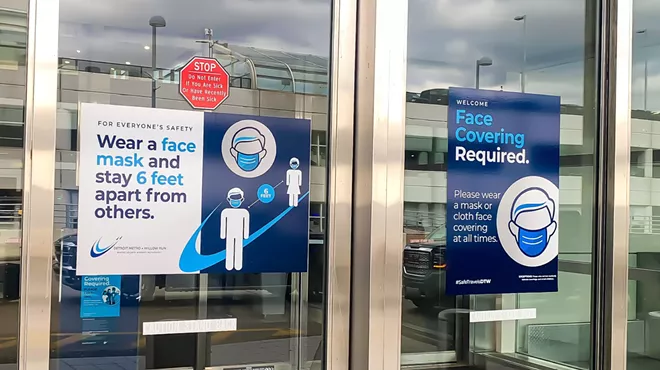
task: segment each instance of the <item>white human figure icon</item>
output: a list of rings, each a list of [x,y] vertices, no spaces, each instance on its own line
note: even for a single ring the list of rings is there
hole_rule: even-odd
[[[302,184],[302,172],[298,169],[299,165],[299,161],[296,157],[290,159],[290,168],[292,169],[287,170],[286,178],[287,192],[289,196],[289,206],[296,207],[298,206],[298,200],[300,193],[300,187]]]
[[[225,208],[221,213],[220,220],[220,239],[226,239],[226,253],[225,266],[227,271],[236,270],[241,270],[243,266],[243,244],[245,239],[249,238],[249,228],[250,218],[248,210],[240,207],[244,199],[244,192],[239,188],[231,188],[227,195],[227,200],[232,208]]]

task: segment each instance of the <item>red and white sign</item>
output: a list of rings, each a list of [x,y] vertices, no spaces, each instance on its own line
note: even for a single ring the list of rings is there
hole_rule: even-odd
[[[200,57],[194,57],[180,70],[179,91],[180,93],[194,109],[214,110],[229,97],[229,75],[222,65],[216,59]]]

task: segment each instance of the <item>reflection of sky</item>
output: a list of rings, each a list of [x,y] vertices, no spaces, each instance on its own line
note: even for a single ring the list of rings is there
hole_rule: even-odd
[[[493,59],[493,65],[481,68],[481,88],[519,91],[524,47],[527,51],[526,74],[526,91],[531,92],[560,95],[564,104],[583,104],[585,0],[409,0],[408,67],[408,91],[418,92],[430,88],[445,88],[451,86],[475,86],[475,61],[484,55]],[[158,67],[172,68],[186,61],[193,55],[206,55],[207,47],[194,41],[204,38],[204,27],[213,28],[215,39],[232,44],[328,57],[330,42],[330,0],[103,0],[96,1],[60,0],[60,55],[74,58],[149,66],[151,62],[151,51],[144,48],[151,45],[151,29],[147,22],[152,15],[161,15],[167,20],[167,27],[158,29]],[[638,109],[643,107],[644,59],[648,57],[648,107],[660,111],[660,28],[657,20],[660,15],[660,3],[654,0],[635,0],[635,30],[647,28],[647,35],[634,35],[633,106]],[[525,39],[523,44],[523,23],[512,18],[523,14],[527,17]]]
[[[409,0],[408,73],[408,90],[418,92],[428,88],[456,86],[474,87],[475,81],[475,63],[481,56],[489,56],[493,61],[493,66],[481,67],[480,84],[483,88],[519,91],[523,56],[522,22],[512,19],[522,14],[527,15],[525,45],[527,51],[526,76],[526,92],[560,95],[564,104],[582,104],[584,69],[584,56],[585,0],[442,0]],[[635,35],[633,46],[633,84],[632,88],[633,108],[643,109],[644,71],[644,60],[648,57],[648,110],[660,111],[660,25],[660,3],[656,0],[634,0],[634,30],[647,29],[647,35]]]
[[[206,55],[208,48],[194,41],[205,38],[204,28],[213,28],[214,38],[225,43],[323,56],[329,56],[330,40],[330,0],[100,0],[94,1],[72,0],[60,0],[60,35],[59,40],[60,56],[82,59],[147,66],[151,66],[151,51],[144,48],[151,45],[151,28],[148,23],[150,16],[159,15],[165,18],[167,26],[157,30],[157,45],[158,67],[171,68],[185,62],[193,55]]]
[[[660,111],[660,42],[658,38],[660,37],[660,23],[657,22],[660,17],[660,2],[653,0],[634,0],[634,9],[633,25],[635,31],[646,29],[646,34],[633,34],[633,65],[632,76],[633,80],[632,93],[632,103],[634,109],[642,109],[644,104],[644,66],[645,60],[648,60],[648,94],[647,98],[648,110],[656,111]]]
[[[476,60],[484,56],[491,57],[494,65],[480,68],[480,84],[482,88],[520,91],[520,75],[523,65],[523,46],[527,53],[525,66],[526,74],[526,91],[531,92],[561,95],[563,103],[581,104],[584,32],[584,0],[472,0],[468,2],[460,0],[409,0],[408,87],[409,91],[420,91],[428,88],[456,86],[474,87]],[[523,43],[523,22],[514,20],[515,16],[526,15],[525,43]]]

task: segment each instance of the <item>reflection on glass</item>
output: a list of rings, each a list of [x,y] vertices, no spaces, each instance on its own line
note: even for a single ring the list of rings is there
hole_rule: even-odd
[[[80,319],[80,292],[83,278],[76,276],[78,213],[77,159],[78,153],[78,103],[85,102],[172,109],[191,109],[178,93],[179,70],[194,56],[215,57],[230,75],[230,97],[217,111],[226,113],[295,117],[299,115],[314,116],[315,139],[312,146],[315,166],[325,166],[327,151],[327,96],[331,1],[297,1],[294,8],[275,0],[252,0],[228,3],[206,0],[186,2],[171,0],[141,2],[139,6],[129,0],[93,2],[66,0],[60,2],[59,44],[54,233],[53,297],[51,319],[51,369],[88,366],[154,369],[253,365],[257,364],[296,369],[320,364],[322,359],[324,262],[325,258],[325,170],[312,175],[310,225],[309,273],[291,273],[121,276],[121,314],[118,318]],[[238,331],[202,334],[142,335],[142,323],[151,321],[229,318],[238,319]],[[312,102],[301,108],[295,102],[303,100]],[[155,16],[161,17],[164,22],[154,23]]]
[[[12,1],[0,0],[0,218],[0,319],[2,323],[0,331],[0,368],[17,369],[20,296],[20,277],[22,214],[23,205],[24,107],[26,77],[27,1]]]
[[[634,0],[633,5],[632,74],[631,149],[630,216],[628,310],[627,358],[628,369],[641,370],[657,369],[660,365],[660,303],[657,292],[658,280],[660,276],[660,203],[653,194],[660,174],[660,151],[654,139],[660,123],[658,96],[658,62],[660,58],[660,48],[655,40],[660,33],[657,20],[660,16],[660,4],[651,0]]]
[[[556,1],[548,0],[514,3],[502,0],[468,3],[410,0],[409,6],[407,92],[404,197],[404,231],[407,243],[403,252],[402,365],[423,365],[455,362],[487,369],[489,363],[507,361],[524,362],[531,358],[549,363],[548,368],[558,368],[560,364],[588,368],[590,351],[590,273],[588,267],[580,273],[562,271],[562,266],[569,264],[573,271],[591,263],[591,246],[595,118],[586,114],[595,104],[593,85],[596,61],[591,57],[585,61],[585,55],[593,55],[594,39],[585,40],[585,24],[594,24],[595,11],[587,10],[596,2],[575,0]],[[482,89],[557,95],[561,97],[561,111],[559,235],[560,253],[559,292],[553,293],[485,295],[465,297],[445,296],[445,221],[446,213],[447,111],[449,87],[476,87]],[[535,308],[537,315],[531,320],[470,324],[467,311]],[[641,165],[641,169],[650,175],[654,171],[652,166]],[[641,161],[637,160],[631,166],[639,169]],[[500,363],[501,368],[508,370],[510,365]]]

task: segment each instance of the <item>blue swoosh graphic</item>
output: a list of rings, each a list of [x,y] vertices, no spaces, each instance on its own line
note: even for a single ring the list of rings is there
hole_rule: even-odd
[[[94,245],[92,247],[90,251],[90,254],[92,258],[96,258],[101,256],[106,253],[110,250],[118,243],[121,238],[118,238],[115,242],[105,248],[100,248],[99,244],[101,239],[98,239]]]
[[[210,218],[218,209],[222,203],[221,203],[206,217],[200,225],[193,233],[184,247],[180,257],[179,266],[182,272],[192,273],[200,271],[210,267],[226,259],[226,249],[213,254],[207,255],[203,255],[197,252],[196,247],[196,242],[203,227]],[[243,246],[245,247],[255,240],[279,221],[295,207],[290,206],[272,220],[255,232],[250,235],[245,241]],[[299,197],[299,202],[303,200],[309,193],[309,191]]]

